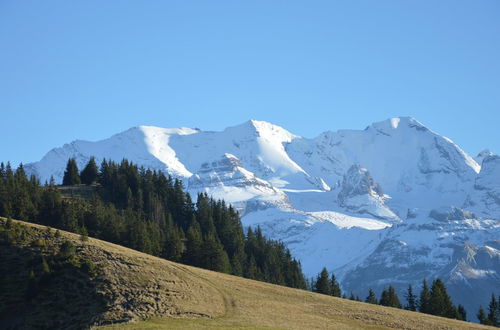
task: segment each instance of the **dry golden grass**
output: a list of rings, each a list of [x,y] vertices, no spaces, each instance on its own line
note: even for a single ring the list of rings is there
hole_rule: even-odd
[[[132,322],[105,326],[105,328],[128,329],[214,329],[225,328],[248,329],[447,329],[479,329],[487,327],[475,324],[337,298],[236,277],[171,262],[113,244],[91,238],[79,247],[81,255],[102,266],[101,285],[98,289],[101,294],[105,295],[108,302],[107,311],[102,319],[106,322],[117,322],[125,320],[132,320]],[[79,235],[64,233],[65,238],[78,242]],[[44,227],[29,224],[35,227]]]

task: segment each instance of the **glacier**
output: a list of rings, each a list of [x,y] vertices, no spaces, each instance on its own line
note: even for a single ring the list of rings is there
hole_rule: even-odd
[[[169,129],[150,126],[138,126],[96,142],[78,140],[51,150],[40,161],[25,165],[27,171],[38,176],[42,182],[52,178],[61,183],[67,159],[73,156],[81,169],[93,155],[99,163],[103,159],[119,161],[125,158],[141,166],[164,172],[183,181],[188,191],[194,196],[203,191],[217,199],[224,199],[238,209],[246,226],[260,226],[268,237],[283,241],[300,261],[307,276],[314,276],[325,266],[337,275],[344,291],[364,296],[370,287],[378,293],[388,284],[395,285],[401,297],[408,283],[419,287],[423,278],[430,280],[439,277],[445,281],[453,298],[466,307],[470,315],[475,314],[480,303],[486,305],[491,293],[500,288],[500,157],[486,149],[473,159],[451,140],[434,132],[412,117],[399,117],[372,124],[362,130],[342,130],[325,132],[312,139],[301,137],[268,122],[252,120],[217,132],[186,128]]]

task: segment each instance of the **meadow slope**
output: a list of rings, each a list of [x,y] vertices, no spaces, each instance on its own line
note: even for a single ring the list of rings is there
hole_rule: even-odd
[[[83,243],[78,235],[60,231],[61,235],[48,235],[46,227],[14,221],[30,228],[33,237],[45,237],[49,243],[57,246],[64,240],[71,240],[77,247],[77,254],[80,259],[90,261],[99,267],[98,275],[89,280],[102,304],[100,308],[86,309],[86,313],[94,313],[83,320],[88,323],[73,323],[73,327],[100,327],[122,329],[151,329],[174,328],[199,329],[220,328],[331,329],[473,329],[488,328],[480,325],[391,308],[346,300],[246,279],[171,262],[103,241],[91,238]],[[14,267],[6,264],[6,253],[1,253],[0,265]],[[18,251],[34,249],[29,245],[16,247]],[[25,270],[19,269],[20,279]],[[69,300],[61,303],[76,304]]]

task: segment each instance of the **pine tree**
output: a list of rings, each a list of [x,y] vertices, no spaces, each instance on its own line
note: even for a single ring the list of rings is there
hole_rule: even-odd
[[[166,259],[174,261],[180,261],[182,256],[183,246],[182,237],[183,235],[180,229],[176,227],[173,221],[171,214],[168,214],[165,229],[164,228],[165,234],[165,240],[163,252],[163,255]],[[189,248],[194,249],[193,245]]]
[[[201,258],[202,262],[201,267],[215,271],[227,273],[231,273],[232,270],[230,264],[227,254],[222,245],[213,233],[208,233],[205,238],[202,247],[202,251]]]
[[[184,262],[191,265],[196,266],[201,266],[201,258],[202,246],[203,242],[202,237],[200,226],[195,219],[192,224],[189,228],[186,234],[187,241],[186,242],[186,250],[183,256]]]
[[[87,241],[88,241],[88,231],[86,227],[84,226],[83,225],[80,229],[80,240],[82,243],[82,244]]]
[[[402,306],[395,292],[395,291],[394,287],[390,286],[389,286],[388,290],[384,289],[381,295],[380,301],[380,305],[398,308],[402,308]]]
[[[431,309],[430,308],[430,294],[429,289],[427,283],[427,282],[424,278],[422,289],[420,293],[419,300],[419,312],[429,314]]]
[[[459,304],[456,309],[456,316],[455,318],[459,320],[466,321],[467,321],[466,311],[464,307],[465,306],[463,306]]]
[[[373,290],[370,287],[369,292],[369,293],[365,300],[366,303],[374,304],[378,304],[378,302],[375,294]]]
[[[314,292],[320,293],[322,294],[331,295],[332,291],[328,277],[329,277],[328,271],[324,267],[318,276],[314,286]]]
[[[430,298],[429,302],[430,308],[430,314],[451,318],[455,318],[455,309],[451,300],[448,294],[444,284],[439,278],[433,281],[430,293]]]
[[[390,304],[391,307],[400,308],[400,309],[402,308],[402,304],[401,304],[399,299],[395,291],[395,288],[391,286],[389,286],[389,291],[388,289],[389,294]]]
[[[90,185],[96,182],[97,182],[99,174],[97,165],[94,157],[91,157],[89,161],[85,167],[80,174],[81,183],[88,185]]]
[[[332,271],[330,282],[331,291],[331,295],[337,297],[341,297],[341,289],[339,284],[333,272]]]
[[[76,248],[74,244],[72,242],[68,241],[64,241],[61,245],[59,253],[59,257],[65,260],[66,259],[72,258],[76,253]]]
[[[413,290],[411,284],[408,286],[407,292],[405,296],[406,298],[407,304],[405,307],[405,309],[412,311],[416,311],[417,310],[416,301],[416,297],[413,293]]]
[[[482,324],[487,324],[488,320],[488,319],[482,305],[481,305],[478,312],[477,317],[481,325]]]
[[[251,255],[248,257],[247,266],[244,273],[244,274],[246,278],[255,279],[256,279],[260,278],[259,271],[257,264],[253,255]]]
[[[498,327],[500,326],[499,313],[499,303],[496,299],[495,295],[493,294],[492,294],[488,309],[487,322],[488,325],[490,325]]]
[[[77,168],[76,160],[73,158],[69,158],[67,164],[66,169],[64,173],[63,180],[63,185],[72,185],[79,184],[81,183],[80,178],[78,171],[78,166]]]

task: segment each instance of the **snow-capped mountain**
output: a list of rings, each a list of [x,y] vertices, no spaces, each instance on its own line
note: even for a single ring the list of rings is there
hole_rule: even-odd
[[[269,237],[282,240],[300,260],[307,275],[312,277],[325,265],[338,275],[345,290],[365,295],[369,287],[379,291],[389,282],[402,287],[410,283],[418,286],[424,277],[430,280],[438,276],[447,281],[455,297],[471,311],[475,311],[480,303],[484,304],[489,294],[479,295],[482,291],[491,292],[500,286],[500,157],[486,150],[473,159],[449,139],[432,131],[414,119],[405,117],[391,119],[370,125],[364,130],[344,130],[323,133],[312,139],[297,136],[276,125],[253,120],[220,132],[212,132],[186,128],[170,129],[147,126],[139,126],[98,142],[76,141],[50,151],[41,161],[27,165],[26,169],[38,175],[42,181],[54,178],[60,183],[68,158],[75,157],[81,169],[92,155],[99,161],[105,158],[117,161],[126,158],[141,166],[163,171],[182,180],[192,194],[203,191],[217,198],[222,198],[239,208],[244,225],[260,226]],[[466,300],[464,287],[468,288]]]

